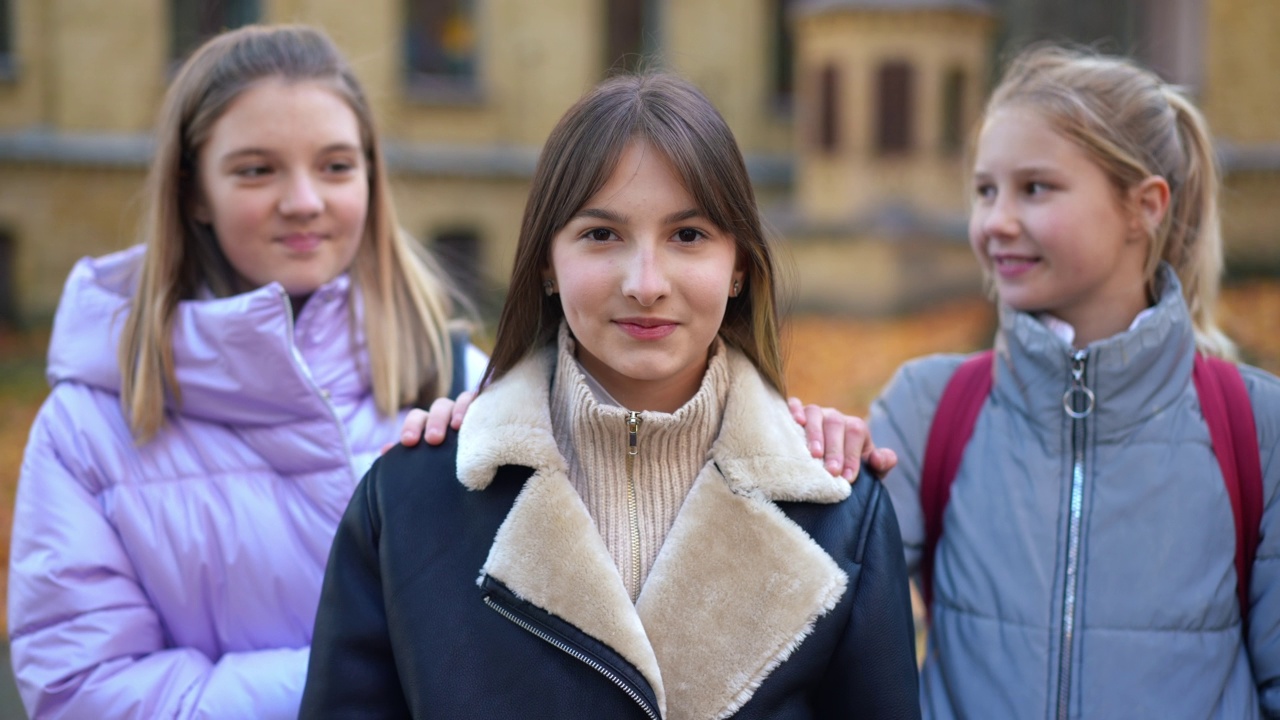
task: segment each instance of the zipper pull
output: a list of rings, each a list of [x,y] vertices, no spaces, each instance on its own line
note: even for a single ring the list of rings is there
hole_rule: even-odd
[[[627,419],[628,441],[628,456],[636,456],[638,453],[638,430],[640,423],[639,411],[629,411]]]
[[[1086,386],[1083,379],[1087,354],[1087,350],[1076,350],[1071,357],[1071,364],[1072,386],[1063,394],[1063,404],[1066,414],[1073,419],[1082,419],[1090,415],[1095,405],[1095,393]]]

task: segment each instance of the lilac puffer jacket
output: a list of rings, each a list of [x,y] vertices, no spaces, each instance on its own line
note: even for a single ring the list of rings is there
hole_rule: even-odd
[[[322,578],[334,530],[357,482],[384,444],[397,438],[401,418],[379,416],[371,393],[363,337],[352,334],[350,282],[344,275],[317,291],[294,321],[286,293],[276,283],[232,298],[181,302],[174,331],[174,355],[183,406],[168,409],[167,424],[153,441],[137,446],[121,413],[116,349],[129,294],[141,261],[141,247],[77,264],[69,279],[55,320],[47,370],[53,389],[35,421],[25,453],[15,509],[8,604],[14,669],[25,705],[34,718],[296,718]],[[469,347],[465,362],[472,385],[484,355]]]

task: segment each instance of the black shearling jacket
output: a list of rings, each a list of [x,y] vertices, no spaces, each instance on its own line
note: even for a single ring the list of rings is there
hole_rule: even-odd
[[[553,351],[528,359],[475,400],[462,433],[438,447],[395,448],[375,464],[359,486],[337,532],[324,584],[301,715],[308,718],[918,718],[920,713],[911,614],[901,542],[887,492],[868,476],[849,488],[810,458],[784,404],[739,353],[730,357],[732,378],[722,429],[704,471],[699,475],[634,606],[601,539],[559,462],[546,408]]]

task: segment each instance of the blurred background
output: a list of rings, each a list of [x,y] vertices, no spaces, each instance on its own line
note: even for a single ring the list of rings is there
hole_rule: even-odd
[[[6,567],[12,501],[28,427],[45,393],[43,365],[49,325],[67,273],[76,259],[133,245],[154,114],[176,68],[197,44],[222,29],[250,23],[301,22],[323,26],[347,53],[370,94],[384,136],[400,216],[407,229],[432,249],[489,320],[501,302],[528,185],[541,143],[558,117],[582,92],[611,72],[660,67],[680,73],[701,87],[729,121],[743,149],[766,217],[792,267],[788,380],[799,397],[861,414],[899,362],[924,352],[973,350],[989,343],[995,321],[965,239],[967,144],[1001,58],[1035,39],[1071,40],[1135,57],[1191,92],[1213,127],[1226,180],[1223,202],[1229,269],[1223,323],[1252,363],[1280,371],[1280,81],[1280,3],[1275,0],[41,0],[0,0],[0,567]],[[6,666],[0,668],[0,718],[22,717]]]

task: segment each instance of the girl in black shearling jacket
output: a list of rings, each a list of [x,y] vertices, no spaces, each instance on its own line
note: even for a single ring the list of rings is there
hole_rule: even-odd
[[[812,458],[783,401],[772,259],[738,147],[723,120],[698,91],[669,75],[607,80],[572,107],[553,132],[538,164],[486,386],[469,411],[464,429],[442,447],[397,448],[376,463],[355,494],[334,542],[318,617],[301,717],[588,718],[913,718],[919,715],[911,617],[901,544],[890,503],[877,482],[845,483]]]

